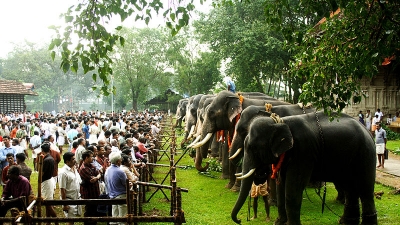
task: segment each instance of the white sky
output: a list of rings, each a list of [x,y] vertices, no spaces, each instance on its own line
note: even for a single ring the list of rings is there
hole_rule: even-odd
[[[5,58],[10,51],[14,48],[12,43],[21,43],[25,40],[36,43],[41,43],[50,42],[52,36],[54,32],[47,28],[51,25],[61,25],[64,20],[59,18],[59,15],[66,12],[69,7],[77,3],[79,0],[0,0],[0,58]],[[206,5],[211,4],[211,0],[207,0],[205,5],[196,4],[196,9],[206,12],[212,7]],[[156,21],[151,21],[152,24],[164,24],[164,20],[160,18]],[[133,26],[133,22],[126,22],[124,26]],[[117,21],[115,26],[119,26]]]

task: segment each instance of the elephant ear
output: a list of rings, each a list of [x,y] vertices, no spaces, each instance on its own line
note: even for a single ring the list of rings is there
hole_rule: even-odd
[[[242,112],[242,105],[238,97],[236,96],[226,96],[227,100],[225,105],[224,107],[226,111],[227,109],[229,121],[232,121],[236,116]]]
[[[281,154],[285,152],[293,147],[293,138],[291,132],[289,128],[286,124],[282,123],[279,123],[274,125],[274,129],[275,128],[272,132],[270,143],[271,143],[271,150],[275,157],[277,157]]]

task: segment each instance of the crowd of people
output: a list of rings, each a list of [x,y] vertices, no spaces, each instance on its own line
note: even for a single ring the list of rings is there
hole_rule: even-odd
[[[85,111],[72,113],[68,111],[62,114],[24,113],[0,114],[1,123],[0,134],[0,165],[3,189],[0,207],[0,215],[5,216],[8,210],[13,207],[23,208],[18,202],[9,200],[24,196],[28,199],[34,194],[30,184],[30,174],[38,172],[38,159],[43,156],[41,189],[43,198],[49,200],[53,199],[58,186],[61,199],[98,199],[105,195],[111,199],[126,198],[126,179],[132,184],[139,179],[138,168],[146,167],[148,151],[152,151],[157,145],[157,136],[160,131],[159,123],[165,114],[158,112],[150,113],[146,111],[142,113],[126,112],[110,115],[98,111],[89,113]],[[83,215],[87,217],[96,217],[108,215],[114,217],[125,216],[127,210],[126,205],[113,205],[111,210],[99,210],[91,205],[85,205],[84,210],[78,205],[63,205],[62,209],[65,217],[75,217]],[[46,210],[46,217],[54,217],[58,216],[53,206],[47,205]],[[33,165],[31,169],[24,160],[32,160]],[[64,166],[59,168],[60,161],[63,160]],[[85,224],[94,224],[97,222],[85,222]]]

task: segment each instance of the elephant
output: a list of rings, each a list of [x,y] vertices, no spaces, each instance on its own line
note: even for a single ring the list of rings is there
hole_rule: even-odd
[[[182,126],[182,122],[186,115],[187,106],[188,102],[188,99],[181,99],[178,104],[176,114],[176,120],[175,127],[177,127],[181,128]]]
[[[193,134],[197,120],[197,110],[199,102],[203,94],[199,94],[189,98],[189,102],[188,102],[186,115],[185,122],[185,136],[181,143],[181,147],[183,147],[186,142],[190,139]]]
[[[235,134],[233,138],[231,147],[229,153],[229,158],[234,164],[238,165],[243,157],[243,150],[244,140],[248,133],[249,129],[250,122],[254,119],[259,116],[270,116],[272,112],[279,115],[282,117],[294,115],[298,115],[307,113],[311,113],[315,111],[315,108],[309,107],[305,107],[301,104],[295,104],[291,105],[281,105],[273,106],[270,111],[267,111],[265,106],[250,106],[243,110],[241,114],[240,118],[236,125],[235,130]]]
[[[273,100],[241,98],[237,95],[231,92],[227,91],[221,91],[214,99],[208,107],[209,107],[205,115],[204,120],[201,131],[201,141],[192,146],[195,148],[197,148],[205,144],[211,138],[212,134],[220,130],[226,130],[229,135],[226,140],[232,140],[236,121],[235,117],[242,112],[242,109],[244,109],[251,105],[256,105],[261,106],[267,103],[274,105],[290,105],[290,103],[283,102],[278,100]],[[231,165],[228,160],[225,161],[229,163],[229,169],[230,181],[226,188],[231,188],[234,186],[236,179],[235,175],[237,168],[235,165]],[[239,187],[238,183],[232,191],[237,191]],[[225,157],[228,157],[228,154],[224,154]]]
[[[205,109],[212,101],[215,96],[213,95],[203,95],[200,100],[198,105],[197,112],[197,120],[195,128],[196,135],[195,133],[194,135],[196,138],[194,142],[190,145],[187,147],[189,147],[193,144],[201,137],[200,134],[201,129],[203,121]],[[219,146],[212,142],[216,142],[216,138],[213,138],[207,143],[200,147],[196,148],[195,166],[198,171],[203,172],[207,170],[209,164],[208,164],[204,167],[201,166],[203,158],[207,158],[209,148],[211,144],[213,144],[213,148],[216,148],[212,151],[218,151],[218,147]]]
[[[377,217],[374,200],[375,168],[376,161],[375,146],[373,138],[367,129],[355,119],[347,115],[343,114],[331,122],[328,116],[321,112],[290,116],[281,119],[276,117],[258,117],[251,122],[248,135],[245,139],[242,169],[244,175],[237,179],[242,179],[240,193],[231,213],[231,217],[234,222],[240,223],[237,217],[237,213],[243,205],[251,188],[253,177],[257,172],[257,168],[271,164],[277,165],[278,178],[280,182],[277,186],[278,217],[274,224],[300,224],[300,212],[302,200],[302,193],[309,181],[322,181],[338,183],[345,192],[345,201],[344,212],[339,222],[345,224],[359,224],[360,216],[359,199],[361,199],[362,209],[362,224],[377,224]]]

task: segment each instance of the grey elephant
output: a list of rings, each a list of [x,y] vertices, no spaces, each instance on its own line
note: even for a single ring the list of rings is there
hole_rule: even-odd
[[[176,114],[176,120],[175,127],[181,128],[182,126],[182,122],[186,115],[186,113],[188,102],[190,100],[186,99],[181,99],[178,104]]]
[[[248,106],[255,105],[261,106],[268,103],[274,105],[290,105],[290,103],[283,102],[278,100],[258,99],[242,98],[235,94],[228,91],[221,91],[214,99],[206,112],[204,120],[201,131],[201,141],[194,145],[195,148],[199,147],[207,143],[214,133],[220,130],[227,130],[229,135],[226,140],[232,140],[236,121],[236,116],[241,113],[243,109],[247,108]],[[225,160],[229,165],[230,182],[226,187],[231,189],[234,185],[236,180],[235,173],[239,171],[237,171],[237,166],[230,163],[229,164],[229,160]],[[240,188],[237,182],[236,187],[232,190],[236,191]],[[224,156],[228,158],[227,152]]]
[[[301,104],[295,104],[291,105],[280,105],[274,106],[268,111],[265,106],[250,106],[243,110],[241,114],[240,119],[237,123],[235,127],[235,134],[233,138],[231,147],[229,153],[229,158],[234,164],[238,165],[242,158],[244,154],[242,150],[244,145],[244,140],[248,133],[251,121],[259,116],[263,116],[268,117],[273,113],[277,114],[282,117],[294,115],[298,115],[315,112],[315,108],[309,107],[305,107]]]
[[[197,120],[197,110],[199,102],[203,94],[197,94],[199,95],[195,95],[189,98],[189,101],[187,107],[185,122],[185,134],[184,138],[181,143],[181,147],[183,147],[188,141],[188,139],[190,139],[194,133],[195,128]]]
[[[243,163],[243,174],[240,193],[231,214],[232,220],[237,223],[241,223],[237,218],[238,212],[243,205],[251,188],[252,178],[259,168],[266,164],[281,164],[278,174],[280,182],[277,188],[278,217],[274,224],[282,225],[286,224],[295,225],[300,224],[300,212],[303,191],[310,180],[333,182],[340,184],[345,192],[345,201],[344,212],[339,222],[345,224],[359,224],[360,216],[359,200],[361,200],[362,208],[362,224],[377,224],[377,215],[374,200],[375,169],[376,159],[374,140],[366,128],[350,116],[343,115],[330,123],[329,118],[321,112],[308,114],[286,117],[282,119],[267,117],[259,117],[251,122],[249,133],[245,140]]]

